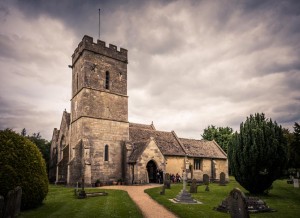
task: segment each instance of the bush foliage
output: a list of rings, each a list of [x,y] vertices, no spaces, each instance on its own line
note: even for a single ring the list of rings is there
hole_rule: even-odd
[[[240,133],[235,133],[231,141],[228,152],[230,167],[235,178],[240,184],[251,193],[255,194],[259,194],[264,192],[271,188],[273,181],[274,181],[281,176],[287,162],[287,143],[282,130],[281,126],[278,126],[277,123],[265,118],[264,114],[256,114],[246,118],[245,123],[241,123],[240,128]]]
[[[28,139],[18,134],[11,130],[7,129],[5,130],[0,130],[0,195],[6,196],[8,191],[18,186],[22,186],[22,196],[21,207],[23,210],[36,207],[40,205],[48,193],[48,182],[45,162],[37,146]]]

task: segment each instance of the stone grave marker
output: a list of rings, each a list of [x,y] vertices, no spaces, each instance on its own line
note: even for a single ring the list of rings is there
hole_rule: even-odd
[[[4,197],[0,195],[0,217],[3,217],[4,213]]]
[[[209,183],[209,176],[206,174],[204,174],[203,177],[203,183],[206,185],[210,184]]]
[[[191,184],[190,187],[190,193],[197,193],[197,186],[198,188],[197,184],[197,180],[195,179],[193,179]]]
[[[171,188],[171,184],[170,175],[171,174],[167,173],[165,175],[164,185],[166,189],[170,189]]]
[[[15,196],[15,192],[14,190],[10,190],[7,194],[7,195],[5,203],[4,216],[2,217],[14,217],[14,212]]]
[[[218,183],[222,186],[225,186],[226,185],[225,174],[226,173],[222,172],[220,174],[220,183]]]
[[[15,191],[15,208],[14,212],[15,210],[14,216],[17,217],[19,215],[21,206],[22,190],[23,189],[19,186],[17,186],[14,191]]]
[[[249,213],[247,209],[247,206],[246,197],[243,192],[241,192],[238,188],[234,188],[230,193],[228,201],[229,205],[229,213],[230,211],[231,218],[250,218]]]
[[[299,179],[293,179],[294,188],[299,188]]]
[[[165,186],[163,184],[162,189],[163,190],[159,193],[162,195],[165,195]]]
[[[207,183],[205,190],[206,191],[210,191],[209,186]]]

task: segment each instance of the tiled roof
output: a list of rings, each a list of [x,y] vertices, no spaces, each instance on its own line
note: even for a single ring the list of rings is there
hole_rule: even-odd
[[[192,139],[179,138],[179,139],[181,143],[185,148],[185,149],[188,154],[188,156],[195,157],[205,157],[214,158],[227,159],[227,156],[225,152],[219,147],[215,141],[198,140]]]
[[[139,128],[136,126],[130,126],[129,131],[130,141],[133,143],[146,141],[150,139],[150,137],[153,137],[163,155],[174,155],[183,156],[186,154],[185,153],[181,146],[171,132],[166,132],[145,128]]]
[[[129,123],[129,127],[137,128],[144,129],[155,130],[154,126],[153,125],[153,124],[148,125],[146,124],[131,123]]]
[[[169,132],[159,131],[155,130],[154,125],[147,125],[143,124],[129,123],[129,137],[130,141],[134,146],[134,150],[130,157],[130,161],[135,162],[142,153],[147,145],[151,136],[155,140],[159,148],[163,155],[170,155],[184,156],[186,155],[192,157],[202,157],[213,158],[228,159],[226,154],[215,141],[197,140],[193,139],[177,138],[175,132]]]
[[[128,163],[135,163],[137,160],[141,155],[145,149],[148,144],[148,141],[143,141],[145,142],[138,142],[133,144],[133,151],[130,156],[129,159]]]

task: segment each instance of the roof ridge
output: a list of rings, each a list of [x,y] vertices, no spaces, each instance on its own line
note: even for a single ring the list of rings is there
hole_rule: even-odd
[[[177,141],[183,150],[186,155],[188,155],[188,154],[182,143],[181,143],[174,130],[171,131],[171,132],[174,136]]]

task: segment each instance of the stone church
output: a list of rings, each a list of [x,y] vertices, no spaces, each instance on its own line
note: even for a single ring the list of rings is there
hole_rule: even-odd
[[[156,130],[153,124],[145,124],[129,123],[128,118],[127,70],[128,58],[128,51],[122,48],[118,50],[116,46],[111,44],[107,47],[104,41],[98,40],[95,44],[92,37],[84,36],[72,56],[72,81],[71,113],[64,111],[59,129],[55,128],[53,132],[51,148],[49,177],[50,181],[72,185],[84,179],[86,185],[92,185],[97,180],[108,183],[122,179],[128,184],[137,183],[147,183],[156,181],[156,172],[160,169],[164,172],[172,174],[181,173],[186,169],[190,178],[202,179],[204,174],[209,175],[211,179],[218,180],[221,172],[224,172],[228,180],[228,163],[226,154],[215,141],[209,141],[180,138],[174,131],[170,132]]]

